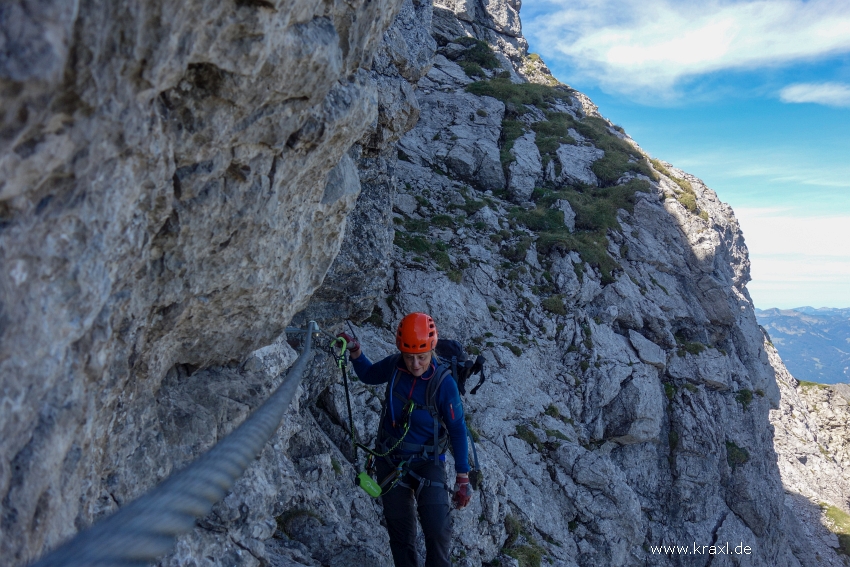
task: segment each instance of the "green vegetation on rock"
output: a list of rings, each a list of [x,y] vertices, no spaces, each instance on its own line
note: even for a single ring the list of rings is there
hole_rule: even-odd
[[[744,410],[747,410],[749,406],[753,399],[753,392],[748,389],[743,389],[736,393],[736,401],[742,404]]]
[[[523,353],[522,349],[518,346],[506,341],[502,343],[502,346],[509,349],[515,356],[520,357]]]
[[[524,236],[519,239],[519,241],[513,245],[507,247],[502,250],[502,255],[509,260],[513,262],[518,262],[524,260],[527,252],[532,242],[532,238],[529,236]]]
[[[625,184],[606,188],[591,187],[567,188],[558,191],[545,190],[538,194],[537,208],[527,211],[517,208],[511,210],[510,219],[539,234],[537,249],[540,254],[547,254],[556,249],[565,252],[576,251],[584,261],[600,269],[603,283],[613,283],[612,270],[619,268],[619,264],[610,255],[607,250],[608,245],[607,230],[620,228],[616,215],[620,208],[632,213],[637,193],[650,191],[649,182],[635,179]],[[549,208],[558,199],[566,199],[576,213],[576,231],[571,233],[564,225],[562,212]]]
[[[820,506],[824,511],[830,523],[829,529],[838,536],[839,543],[839,547],[837,551],[845,555],[850,555],[850,514],[849,514],[837,507],[821,502]]]
[[[677,345],[677,356],[682,357],[686,354],[697,355],[706,350],[706,346],[700,342],[690,341],[680,333],[675,333],[674,335]]]
[[[459,272],[455,272],[451,271],[452,266],[448,251],[448,245],[444,242],[440,241],[433,243],[421,235],[396,231],[394,237],[394,244],[398,246],[406,252],[428,255],[435,265],[440,271],[447,272],[450,279],[458,283],[463,275]],[[417,256],[413,258],[416,261],[425,262],[424,258]]]
[[[676,195],[676,199],[692,214],[697,214],[698,208],[696,198],[696,194],[690,182],[687,180],[676,176],[657,159],[652,159],[651,162],[655,169],[668,177],[678,185],[682,192]],[[708,221],[708,215],[706,211],[702,211],[698,214],[702,219]]]
[[[516,436],[521,439],[541,452],[543,452],[544,448],[543,444],[533,431],[525,425],[520,424],[516,426]]]
[[[505,529],[507,536],[502,552],[516,559],[521,567],[540,567],[543,556],[547,551],[536,542],[536,541],[515,516],[508,514],[505,518]],[[525,540],[526,544],[517,546],[516,544],[520,539],[520,535]]]
[[[465,87],[467,91],[478,96],[490,96],[514,107],[509,111],[513,112],[524,113],[518,108],[524,105],[543,107],[548,103],[562,102],[570,105],[570,96],[574,91],[564,86],[548,86],[531,83],[524,83],[516,84],[505,78],[496,78],[486,81],[477,81]]]
[[[558,439],[566,441],[570,441],[570,440],[566,435],[561,432],[557,430],[551,429],[547,429],[546,432],[548,436],[557,438]]]
[[[747,450],[730,441],[726,441],[725,443],[727,455],[727,462],[734,471],[739,466],[745,464],[749,459],[749,454]]]
[[[536,134],[535,142],[541,155],[542,161],[544,167],[552,160],[561,144],[575,144],[576,140],[569,135],[568,130],[576,122],[569,114],[557,112],[546,112],[547,120],[536,122],[531,125]]]
[[[482,79],[486,77],[486,76],[481,66],[476,63],[468,61],[458,61],[459,66],[463,69],[467,76],[473,79]]]
[[[502,68],[491,47],[485,41],[470,37],[459,37],[453,41],[467,48],[456,57],[455,61],[463,61],[475,64],[483,68],[492,70]]]
[[[564,302],[564,297],[561,295],[552,295],[542,300],[541,305],[545,310],[556,315],[566,315],[567,311]]]
[[[511,151],[517,138],[521,137],[524,133],[523,123],[519,121],[508,118],[504,118],[502,122],[502,126],[500,154],[500,161],[505,169],[514,159]]]

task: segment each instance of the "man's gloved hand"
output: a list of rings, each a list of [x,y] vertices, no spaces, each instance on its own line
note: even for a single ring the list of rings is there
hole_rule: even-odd
[[[468,476],[457,475],[456,480],[455,491],[453,496],[453,500],[456,504],[458,509],[462,508],[469,504],[472,496],[472,490],[470,486]]]
[[[336,335],[338,337],[345,339],[347,343],[347,347],[348,351],[352,354],[359,352],[360,348],[359,341],[355,338],[347,333],[343,332]]]

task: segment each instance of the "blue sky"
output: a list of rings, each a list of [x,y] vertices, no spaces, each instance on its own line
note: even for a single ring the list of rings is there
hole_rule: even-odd
[[[701,2],[657,0],[525,0],[522,7],[523,30],[532,51],[541,54],[557,78],[591,97],[603,115],[622,126],[650,154],[698,176],[734,209],[741,223],[750,253],[752,281],[748,286],[756,307],[850,307],[850,0],[710,0]]]

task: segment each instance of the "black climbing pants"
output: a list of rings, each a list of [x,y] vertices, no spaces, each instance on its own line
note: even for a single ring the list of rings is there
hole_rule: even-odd
[[[412,488],[397,485],[381,498],[395,567],[418,567],[415,542],[416,534],[415,501],[426,544],[426,556],[425,567],[452,567],[449,557],[451,543],[450,508],[444,463],[431,460],[412,464],[410,469],[423,478],[443,484],[443,486],[424,486],[416,498],[414,493],[419,484],[409,474],[401,481]],[[381,481],[394,469],[382,459],[377,464],[377,478]]]

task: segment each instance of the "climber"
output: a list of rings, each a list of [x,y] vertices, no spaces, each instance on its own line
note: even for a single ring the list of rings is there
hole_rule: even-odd
[[[437,344],[437,329],[432,318],[425,313],[411,313],[403,318],[397,329],[396,344],[401,354],[393,354],[374,364],[363,354],[357,339],[344,333],[339,335],[348,341],[349,354],[356,374],[362,382],[373,385],[389,383],[376,450],[390,453],[376,463],[378,480],[388,478],[403,465],[399,481],[382,496],[384,512],[395,567],[418,567],[415,542],[416,530],[414,511],[415,499],[426,546],[426,567],[450,567],[451,528],[444,453],[450,441],[455,463],[456,478],[453,499],[459,509],[468,504],[472,495],[468,475],[469,471],[467,433],[461,399],[455,381],[449,376],[442,380],[434,397],[439,426],[428,407],[426,397],[429,381],[445,372],[445,367],[438,367],[434,350]],[[438,428],[439,438],[435,444]]]

